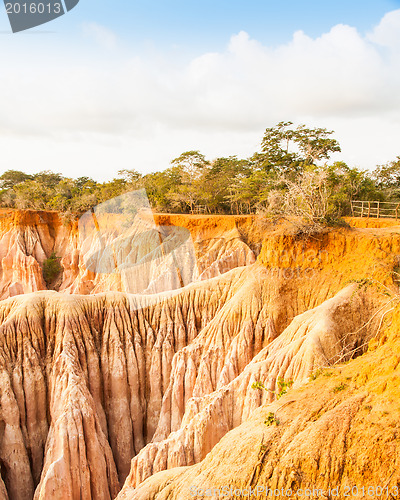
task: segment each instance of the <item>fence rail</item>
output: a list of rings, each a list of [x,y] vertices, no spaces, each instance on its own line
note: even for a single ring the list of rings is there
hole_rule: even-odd
[[[397,220],[400,214],[400,202],[393,202],[371,201],[356,201],[351,201],[351,206],[352,216],[356,217],[379,218],[394,218]]]

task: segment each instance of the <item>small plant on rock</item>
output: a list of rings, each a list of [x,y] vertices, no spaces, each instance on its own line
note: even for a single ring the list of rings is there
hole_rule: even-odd
[[[284,380],[283,377],[279,377],[278,380],[278,388],[277,399],[278,399],[287,393],[288,389],[290,389],[292,386],[294,382],[292,379],[291,379],[287,381]]]
[[[276,416],[273,412],[269,412],[265,421],[264,420],[264,424],[267,426],[271,426],[273,425],[277,426],[279,425],[279,421]]]
[[[292,379],[286,381],[283,377],[279,377],[277,382],[278,388],[277,392],[270,389],[268,389],[262,382],[258,381],[257,381],[252,384],[252,389],[262,389],[268,392],[270,392],[276,394],[277,399],[278,399],[287,393],[288,389],[290,389],[292,386],[294,382]]]
[[[322,373],[322,369],[320,368],[315,371],[316,372],[311,373],[309,377],[309,381],[313,381],[317,379],[321,374]]]
[[[263,389],[267,391],[269,391],[270,390],[266,388],[262,382],[258,381],[257,381],[253,383],[251,387],[253,389]]]
[[[342,383],[342,384],[339,385],[333,388],[333,392],[336,393],[340,392],[346,389],[347,387],[347,385]]]

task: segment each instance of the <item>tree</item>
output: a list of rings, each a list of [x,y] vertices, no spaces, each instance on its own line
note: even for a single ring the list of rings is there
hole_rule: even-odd
[[[203,179],[209,167],[209,163],[199,151],[188,151],[183,153],[178,157],[171,161],[171,165],[176,168],[180,178],[180,183],[169,196],[173,206],[178,207],[184,210],[187,208],[193,213],[196,205],[205,201],[201,197]]]
[[[341,215],[350,215],[351,211],[351,200],[357,199],[368,200],[383,200],[382,192],[377,190],[376,184],[371,177],[370,173],[356,168],[350,168],[345,162],[336,162],[332,165],[325,167],[328,174],[327,178],[327,182],[330,192],[330,205],[332,210]]]
[[[151,205],[158,211],[172,211],[174,201],[170,198],[178,186],[182,185],[180,170],[177,166],[173,166],[161,172],[150,173],[143,177],[143,186],[145,189]]]
[[[60,263],[60,259],[53,250],[49,258],[45,259],[43,263],[43,276],[46,283],[47,287],[49,287],[53,284],[55,280],[60,274],[63,268]]]
[[[49,188],[54,188],[63,178],[61,174],[52,172],[50,171],[43,171],[33,175],[33,179],[39,183]]]
[[[0,176],[0,187],[5,190],[10,189],[17,185],[17,184],[22,183],[28,180],[32,180],[33,176],[25,173],[21,171],[13,170],[8,170]]]
[[[172,160],[171,163],[174,166],[178,167],[180,170],[183,182],[192,182],[199,178],[205,168],[209,166],[209,162],[205,158],[205,156],[198,151],[188,151],[183,153],[178,157]]]
[[[53,195],[51,199],[48,204],[49,208],[62,212],[66,211],[70,208],[72,197],[73,199],[74,181],[71,179],[62,179],[55,187],[53,191],[54,197]]]
[[[127,191],[126,184],[123,179],[114,179],[110,181],[99,185],[96,191],[98,203],[101,203],[111,199],[119,196]]]
[[[262,153],[254,155],[252,159],[262,168],[267,171],[292,172],[298,173],[302,162],[300,157],[296,151],[292,151],[296,135],[296,131],[291,128],[293,122],[279,122],[275,127],[267,128],[264,134],[261,144],[261,149]]]
[[[318,161],[329,159],[331,154],[336,152],[340,152],[341,150],[340,146],[336,139],[328,137],[334,133],[333,131],[329,131],[325,128],[316,128],[310,129],[305,127],[305,125],[300,125],[296,130],[294,139],[298,146],[303,156],[304,160],[303,160],[306,165],[311,165]]]
[[[36,180],[30,180],[17,184],[14,188],[16,195],[15,203],[17,208],[22,209],[30,209],[43,210],[48,208],[48,204],[54,194],[47,186]]]
[[[257,171],[248,176],[242,175],[237,176],[235,180],[230,187],[230,193],[228,197],[231,203],[231,206],[235,208],[236,213],[241,214],[245,213],[249,214],[253,212],[257,204],[259,199],[257,195],[260,192],[261,186],[264,186],[265,172]]]
[[[285,180],[287,187],[285,198],[285,215],[292,215],[299,216],[308,223],[316,225],[326,222],[329,215],[329,198],[330,194],[327,181],[328,174],[326,170],[309,169],[300,176],[296,183],[288,179]]]
[[[307,165],[311,165],[318,161],[325,159],[329,159],[330,155],[335,152],[340,152],[340,146],[336,139],[329,137],[334,133],[324,128],[307,128],[303,125],[293,128],[293,122],[279,122],[275,127],[267,128],[262,139],[261,148],[262,153],[254,156],[253,160],[258,163],[259,167],[269,171],[276,171],[293,177],[303,170]]]
[[[74,184],[77,189],[80,190],[84,189],[85,190],[89,189],[93,189],[97,186],[97,182],[93,180],[93,179],[86,176],[82,176],[74,180]]]
[[[397,156],[396,160],[387,163],[383,165],[378,165],[374,172],[372,173],[372,177],[375,181],[378,188],[384,192],[387,197],[394,199],[400,199],[400,156]]]
[[[122,177],[125,182],[131,187],[137,190],[140,186],[140,182],[142,178],[142,176],[139,172],[134,169],[129,170],[129,169],[118,170],[118,176]]]
[[[184,184],[179,186],[174,192],[170,193],[170,197],[173,206],[177,207],[186,211],[186,206],[192,214],[196,205],[199,200],[198,193],[196,187],[192,184]]]
[[[221,157],[216,159],[212,162],[210,167],[202,179],[200,197],[204,199],[205,203],[213,212],[232,213],[236,210],[238,212],[237,202],[232,196],[236,183],[242,178],[249,177],[252,171],[249,160],[239,159],[234,155],[229,157]]]

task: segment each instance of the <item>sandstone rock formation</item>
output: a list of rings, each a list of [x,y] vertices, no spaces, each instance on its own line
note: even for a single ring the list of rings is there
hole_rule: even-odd
[[[246,348],[257,342],[257,332],[254,341],[250,327],[234,339],[227,353],[219,346],[220,359],[225,361],[219,372],[217,362],[210,363],[210,347],[203,340],[203,333],[196,338],[191,346],[176,354],[173,364],[170,387],[164,397],[158,428],[152,443],[148,445],[133,459],[131,473],[125,485],[135,486],[154,473],[167,468],[193,464],[201,461],[227,432],[247,419],[258,406],[275,400],[279,379],[294,382],[294,387],[304,384],[312,373],[323,367],[330,366],[341,360],[346,360],[370,335],[370,325],[363,327],[366,312],[371,310],[366,301],[366,297],[356,293],[357,285],[348,286],[338,294],[315,308],[297,316],[278,337],[271,320],[264,310],[264,338],[260,344],[265,346],[258,354],[246,352]],[[204,385],[210,379],[204,377],[204,373],[211,374],[211,379],[216,381],[215,385]],[[253,389],[254,382],[262,382],[266,389]]]
[[[61,255],[67,251],[67,231],[59,222],[58,215],[46,212],[27,212],[6,210],[1,212],[0,227],[0,299],[12,296],[47,289],[43,278],[42,269],[43,262],[54,250]]]
[[[13,223],[3,218],[2,294],[11,296],[17,283],[21,293],[0,302],[0,499],[37,500],[190,498],[189,486],[257,485],[309,487],[313,482],[325,488],[334,481],[358,481],[372,459],[372,444],[378,446],[377,459],[391,475],[391,462],[383,456],[383,442],[388,446],[390,459],[397,463],[395,418],[382,413],[394,406],[398,359],[397,319],[388,331],[386,321],[390,316],[386,297],[366,281],[349,283],[349,279],[373,278],[397,298],[393,271],[400,248],[400,236],[394,231],[385,233],[339,230],[305,241],[273,229],[264,235],[257,263],[249,227],[234,219],[222,220],[220,228],[213,218],[164,216],[155,219],[163,234],[144,225],[121,237],[106,231],[104,248],[89,237],[82,245],[73,227],[63,226],[54,214],[43,221],[30,212],[23,217],[11,212]],[[38,279],[41,264],[52,251],[63,257],[63,273],[58,292],[44,290]],[[175,224],[191,232],[197,266],[175,273],[177,256],[187,237],[170,229]],[[121,293],[126,272],[134,273],[138,294]],[[276,401],[280,378],[295,381],[288,394]],[[98,261],[117,269],[114,273],[98,273]],[[379,479],[378,462],[374,462],[369,479]],[[361,355],[369,347],[376,349],[338,368],[334,366]],[[19,276],[14,252],[24,255]],[[271,412],[279,425],[266,426],[264,422]],[[378,425],[376,434],[362,430],[364,424]],[[364,453],[356,455],[356,442],[362,443]],[[254,382],[261,382],[266,389],[252,387]],[[376,337],[382,326],[389,333]],[[129,261],[129,268],[122,270],[121,263]],[[189,257],[185,248],[181,261]],[[309,383],[311,373],[317,380]],[[382,415],[383,425],[376,423]]]
[[[226,492],[222,498],[245,498],[249,496],[250,487],[264,499],[268,488],[267,498],[277,496],[289,498],[314,497],[326,499],[337,498],[397,498],[400,490],[400,412],[398,403],[400,395],[398,380],[400,375],[400,310],[398,306],[392,324],[382,340],[371,345],[368,353],[346,365],[324,370],[318,377],[301,388],[291,390],[287,395],[254,411],[249,419],[227,434],[199,464],[188,467],[179,467],[153,475],[135,489],[127,482],[117,500],[148,500],[201,498],[213,496],[218,498],[218,492]],[[271,425],[265,425],[271,421],[270,414],[276,422]]]
[[[108,217],[100,238],[96,230],[83,235],[76,222],[63,223],[58,214],[51,212],[20,211],[2,210],[0,222],[0,299],[48,288],[42,274],[43,262],[54,252],[60,259],[62,273],[54,289],[69,294],[93,294],[105,291],[123,291],[131,293],[155,293],[179,288],[192,282],[216,276],[237,267],[249,265],[255,262],[255,255],[242,239],[235,225],[235,220],[221,228],[215,227],[209,229],[193,226],[182,216],[175,221],[161,216],[152,220],[137,218],[130,227],[125,228],[126,221],[118,215]]]
[[[239,289],[248,276],[248,270],[239,269],[235,281],[229,274],[186,287],[181,291],[154,296],[103,294],[88,297],[63,295],[47,292],[25,295],[3,301],[0,305],[1,420],[3,428],[0,444],[0,456],[5,484],[10,497],[19,499],[36,498],[77,498],[78,492],[85,498],[114,498],[130,469],[130,460],[151,438],[157,425],[163,397],[170,381],[171,367],[174,354],[190,343]]]
[[[249,412],[263,402],[263,396],[248,386],[258,376],[271,385],[279,373],[302,381],[309,371],[334,358],[344,347],[339,343],[336,349],[327,345],[343,339],[342,321],[351,327],[359,325],[367,310],[366,302],[351,299],[351,288],[301,319],[295,319],[294,324],[277,337],[289,320],[284,304],[273,299],[280,295],[276,282],[264,278],[265,270],[252,266],[231,271],[219,277],[186,287],[180,291],[153,296],[125,295],[113,293],[84,297],[45,292],[15,297],[0,303],[1,421],[3,425],[0,453],[4,481],[11,499],[34,498],[114,498],[130,470],[130,461],[152,438],[164,440],[149,448],[162,450],[157,462],[159,468],[180,464],[183,456],[190,453],[188,463],[199,461],[226,432],[247,417]],[[138,459],[145,471],[139,478],[146,478],[153,458],[146,450]],[[303,333],[316,322],[309,337]],[[229,408],[237,397],[236,411]],[[221,428],[215,433],[216,417]],[[293,292],[291,304],[296,300]]]

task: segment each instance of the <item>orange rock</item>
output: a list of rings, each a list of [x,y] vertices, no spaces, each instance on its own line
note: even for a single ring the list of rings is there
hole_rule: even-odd
[[[399,310],[391,317],[390,307],[398,301],[396,270],[400,246],[400,235],[395,228],[336,229],[304,240],[280,225],[256,232],[251,217],[156,215],[156,221],[166,229],[162,246],[157,231],[132,232],[121,240],[111,234],[117,218],[110,217],[105,235],[115,252],[117,272],[101,274],[85,266],[86,257],[95,255],[99,248],[93,237],[80,242],[74,225],[64,226],[56,214],[6,211],[0,222],[1,290],[0,317],[0,499],[73,500],[123,499],[194,498],[189,488],[267,485],[272,488],[322,488],[327,499],[329,487],[369,484],[395,487],[400,463],[398,449]],[[190,231],[196,255],[196,267],[184,266],[181,276],[189,283],[183,288],[171,270],[175,265],[170,248],[179,248],[180,238],[169,229],[175,224]],[[61,292],[45,291],[40,267],[53,250],[62,258],[63,276],[56,288]],[[126,277],[118,263],[129,261],[139,294],[122,293]],[[276,401],[280,378],[295,381],[288,394]],[[182,263],[191,264],[189,256],[182,251]],[[254,382],[262,382],[266,389],[253,389]],[[275,425],[264,425],[270,413]],[[359,283],[347,283],[351,280],[370,280]],[[381,293],[392,293],[392,300]]]

